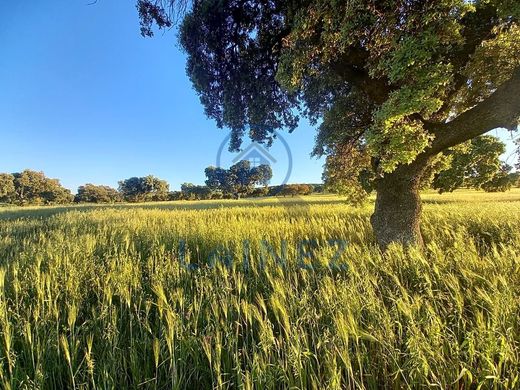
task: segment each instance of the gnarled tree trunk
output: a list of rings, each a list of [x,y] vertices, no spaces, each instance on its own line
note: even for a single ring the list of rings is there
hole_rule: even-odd
[[[420,229],[420,223],[422,207],[419,193],[422,175],[427,162],[421,161],[404,166],[400,166],[393,172],[384,176],[376,181],[376,190],[377,194],[374,213],[371,217],[371,222],[377,243],[382,249],[386,249],[389,244],[393,242],[401,243],[407,246],[423,246],[423,241]]]

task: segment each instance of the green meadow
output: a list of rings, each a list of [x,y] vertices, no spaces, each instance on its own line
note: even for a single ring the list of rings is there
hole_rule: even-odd
[[[376,247],[369,221],[373,203],[355,209],[333,195],[277,198],[93,206],[0,208],[0,387],[7,389],[124,389],[262,389],[419,388],[426,385],[443,389],[498,388],[520,388],[520,189],[498,194],[467,190],[441,195],[431,192],[423,194],[423,231],[426,247],[424,252],[393,246],[383,255]]]

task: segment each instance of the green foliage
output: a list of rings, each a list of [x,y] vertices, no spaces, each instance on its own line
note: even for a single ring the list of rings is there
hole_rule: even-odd
[[[507,165],[503,164],[499,172],[490,180],[482,185],[481,188],[487,192],[504,192],[511,189],[514,186],[519,186],[520,182],[520,173],[516,172],[511,172],[510,174],[511,167]]]
[[[290,96],[275,80],[277,71],[271,50],[274,46],[279,46],[285,27],[281,10],[278,4],[264,4],[260,6],[256,2],[216,1],[193,2],[193,7],[186,15],[180,27],[180,43],[187,53],[188,57],[186,69],[195,89],[199,95],[207,115],[215,120],[219,127],[227,126],[232,129],[230,148],[236,150],[240,147],[241,139],[248,128],[250,138],[259,142],[272,141],[274,129],[285,127],[295,129],[298,117],[291,111],[297,102],[296,96]]]
[[[261,186],[263,187],[258,187],[254,189],[253,190],[250,195],[252,197],[263,197],[268,195],[269,193],[269,187],[265,186]]]
[[[501,84],[510,77],[515,68],[520,67],[520,59],[516,53],[520,52],[520,25],[508,23],[504,25],[495,26],[493,30],[494,39],[490,39],[482,42],[480,46],[476,48],[472,61],[468,63],[464,71],[465,76],[471,80],[471,85],[461,89],[457,97],[458,103],[457,109],[466,109],[479,102],[483,96],[489,95],[493,91]]]
[[[5,202],[7,203],[11,201],[15,194],[14,177],[13,175],[5,173],[0,173],[0,202]]]
[[[151,175],[144,177],[133,177],[119,182],[119,191],[126,201],[133,202],[156,201],[162,201],[168,199],[169,186],[167,182]]]
[[[485,188],[489,190],[500,187],[506,189],[507,175],[505,168],[499,158],[505,151],[505,144],[495,137],[491,136],[480,136],[462,145],[447,152],[446,155],[451,161],[449,168],[444,170],[437,174],[433,182],[433,187],[441,192],[450,192],[462,186],[477,188]]]
[[[354,147],[348,144],[338,144],[335,148],[327,157],[324,169],[323,180],[328,191],[345,196],[352,204],[359,205],[365,201],[372,190],[371,184],[372,180],[370,168],[370,162],[368,156],[364,153],[360,152],[359,148]]]
[[[268,194],[272,196],[291,196],[293,197],[299,195],[308,195],[312,194],[314,190],[314,186],[307,184],[284,184],[284,185],[269,187]]]
[[[181,186],[181,192],[179,200],[203,200],[212,199],[215,192],[207,186],[202,186],[196,185],[189,183],[183,183]]]
[[[88,184],[83,185],[85,186],[80,186],[76,195],[74,201],[78,203],[112,203],[117,202],[122,200],[119,192],[115,189],[108,186]]]
[[[231,195],[238,197],[252,193],[256,185],[267,186],[272,176],[272,170],[270,166],[263,164],[253,168],[248,160],[241,160],[228,169],[218,168],[211,166],[205,169],[205,174],[207,178],[206,185],[213,190],[219,191],[226,195]]]
[[[180,42],[187,55],[187,72],[209,117],[215,119],[219,127],[227,126],[232,130],[231,148],[236,150],[245,134],[259,142],[271,142],[275,130],[286,128],[293,131],[298,119],[295,112],[301,112],[315,124],[320,123],[314,153],[330,155],[350,147],[353,163],[328,164],[327,177],[344,176],[335,182],[355,200],[363,198],[363,184],[354,185],[354,179],[364,177],[355,163],[363,155],[363,167],[371,171],[369,178],[381,178],[402,166],[430,157],[496,127],[517,128],[520,108],[512,103],[514,91],[498,95],[494,93],[509,81],[518,79],[520,35],[518,2],[511,0],[455,0],[421,1],[394,0],[310,1],[261,1],[203,0],[189,3],[169,0],[159,2],[141,0],[167,12],[170,6],[180,4],[188,6],[180,28]],[[160,28],[165,15],[152,8],[140,19],[150,28],[156,18]],[[351,172],[332,173],[333,167],[353,168]],[[460,122],[452,121],[467,112]],[[476,106],[485,110],[468,110]],[[493,94],[497,101],[487,99]]]
[[[64,204],[72,202],[73,197],[70,191],[62,186],[58,179],[47,178],[43,172],[38,172],[30,170],[24,170],[23,172],[10,174],[0,174],[0,202],[12,203],[20,205],[41,204]]]
[[[208,201],[185,204],[85,206],[9,209],[0,209],[0,387],[4,389],[133,389],[137,388],[182,389],[242,388],[247,389],[372,389],[393,388],[518,389],[520,377],[520,272],[520,192],[493,194],[463,191],[449,195],[425,194],[424,236],[427,246],[423,254],[394,245],[384,256],[375,248],[369,222],[370,208],[347,208],[339,197],[327,196],[252,201]],[[314,246],[304,248],[309,257],[302,257],[301,242],[313,240]],[[333,243],[340,238],[347,241],[346,248]]]

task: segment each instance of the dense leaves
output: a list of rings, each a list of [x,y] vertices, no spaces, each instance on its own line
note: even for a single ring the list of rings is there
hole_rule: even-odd
[[[14,180],[14,176],[11,174],[4,173],[0,173],[0,202],[6,202],[10,201],[13,197],[15,192]]]
[[[77,194],[74,200],[79,203],[112,203],[117,202],[122,200],[121,194],[115,189],[108,186],[100,185],[86,184],[79,187]]]
[[[263,164],[256,167],[251,167],[250,161],[246,160],[241,160],[227,169],[211,166],[205,169],[205,174],[207,178],[206,185],[212,190],[217,190],[226,195],[230,194],[236,197],[252,193],[255,186],[267,186],[272,176],[272,170],[269,165]]]
[[[297,118],[292,109],[297,105],[296,96],[287,92],[276,80],[278,59],[280,54],[282,39],[286,33],[286,28],[284,7],[277,2],[265,1],[258,3],[254,1],[194,1],[192,10],[185,17],[180,30],[180,43],[188,54],[187,71],[195,89],[198,93],[208,116],[214,119],[219,127],[228,126],[231,130],[231,149],[238,149],[245,131],[249,130],[249,136],[258,142],[271,141],[274,136],[274,130],[285,127],[293,130],[297,123]]]
[[[135,202],[141,202],[149,200],[167,200],[169,188],[169,184],[165,181],[151,175],[144,177],[133,177],[119,182],[119,191],[126,201]]]
[[[211,188],[207,186],[195,185],[191,183],[183,183],[181,186],[181,190],[178,195],[172,194],[171,200],[201,200],[217,198],[219,197],[216,194]]]
[[[316,124],[320,123],[314,153],[331,155],[348,150],[352,163],[328,164],[354,170],[337,174],[359,179],[359,158],[372,172],[372,178],[382,177],[403,165],[416,162],[433,163],[431,156],[497,127],[517,128],[520,106],[514,99],[520,80],[520,59],[517,54],[520,48],[519,3],[508,0],[439,0],[415,1],[403,0],[297,1],[269,1],[199,0],[191,3],[180,28],[180,42],[188,55],[187,71],[208,115],[221,127],[226,126],[232,129],[231,147],[237,149],[247,129],[254,140],[271,142],[275,128],[295,129],[298,110]],[[150,28],[156,18],[149,13],[143,20]],[[187,4],[172,0],[153,4]],[[352,195],[362,187],[352,182]],[[329,169],[325,176],[336,175]]]
[[[63,204],[72,202],[73,197],[71,192],[60,184],[59,180],[46,177],[44,173],[29,170],[25,170],[21,172],[10,174],[0,174],[0,202],[12,203],[21,205],[34,204]]]
[[[451,164],[450,168],[439,173],[435,179],[433,185],[439,192],[452,191],[461,186],[466,186],[480,188],[486,183],[492,180],[499,172],[501,168],[501,163],[498,157],[505,152],[505,145],[497,138],[490,136],[482,136],[476,138],[465,144],[446,153],[451,160]]]

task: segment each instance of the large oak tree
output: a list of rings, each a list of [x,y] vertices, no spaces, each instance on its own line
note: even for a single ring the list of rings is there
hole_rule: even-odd
[[[214,119],[218,126],[231,128],[231,148],[237,149],[246,134],[257,142],[271,142],[278,129],[295,130],[300,112],[318,126],[316,154],[348,153],[353,162],[345,165],[351,178],[357,179],[361,172],[371,171],[370,179],[377,193],[375,209],[371,219],[377,241],[383,247],[394,241],[410,244],[422,243],[420,228],[421,205],[419,191],[421,180],[439,153],[496,128],[517,129],[520,112],[520,3],[513,0],[307,0],[291,1],[267,0],[194,0],[189,2],[170,0],[138,0],[142,35],[152,35],[154,22],[161,28],[171,27],[177,5],[181,9],[180,42],[187,54],[187,72],[208,116]]]

